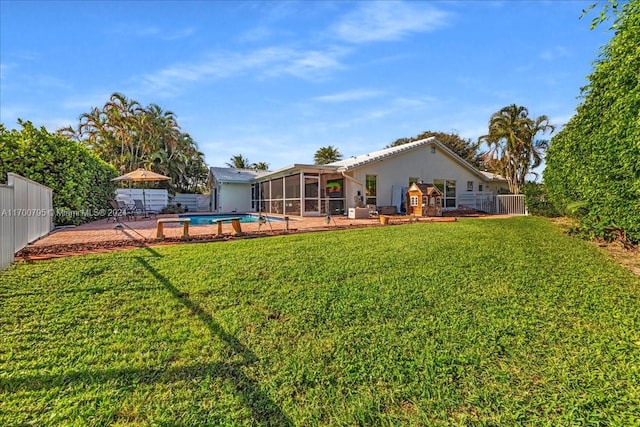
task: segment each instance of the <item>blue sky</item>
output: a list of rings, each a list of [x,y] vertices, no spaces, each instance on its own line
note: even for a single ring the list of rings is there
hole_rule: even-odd
[[[487,132],[488,116],[509,104],[525,105],[533,116],[545,114],[560,127],[574,114],[580,93],[600,49],[612,35],[605,24],[590,31],[591,15],[579,20],[580,14],[593,1],[367,1],[349,2],[309,1],[253,2],[219,1],[86,1],[0,1],[0,121],[8,128],[16,128],[18,117],[53,131],[67,125],[77,125],[80,114],[104,105],[112,92],[120,92],[144,105],[154,103],[175,113],[182,129],[194,138],[210,166],[224,166],[234,154],[242,154],[252,162],[267,162],[272,170],[294,163],[312,163],[316,149],[332,144],[346,157],[381,149],[398,138],[414,136],[426,130],[454,132],[472,140]]]

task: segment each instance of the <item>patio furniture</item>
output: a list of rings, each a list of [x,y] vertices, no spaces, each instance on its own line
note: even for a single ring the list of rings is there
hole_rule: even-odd
[[[233,217],[231,218],[227,218],[213,219],[211,224],[217,224],[217,235],[222,235],[222,224],[225,222],[231,222],[235,235],[242,235],[241,224],[240,226],[241,217]]]
[[[134,205],[132,203],[128,203],[123,200],[115,199],[117,200],[115,200],[120,208],[121,209],[128,212],[131,215],[134,209]]]
[[[119,201],[113,200],[107,200],[110,207],[108,214],[107,223],[112,219],[116,222],[120,222],[120,219],[123,217],[131,218],[132,214],[129,209],[125,206],[121,206]]]
[[[171,180],[171,178],[167,176],[150,171],[148,171],[143,168],[139,168],[136,170],[128,173],[118,177],[112,179],[112,181],[119,182],[154,182]],[[144,217],[148,219],[148,213],[152,213],[146,211],[146,202],[145,189],[143,186],[142,191],[143,199],[142,206],[142,210],[144,213]],[[137,204],[136,205],[136,209],[138,209]]]
[[[136,219],[136,212],[135,205],[132,203],[128,203],[125,201],[116,199],[116,201],[121,210],[126,213],[126,216],[130,219]]]
[[[165,223],[179,223],[183,224],[183,232],[182,239],[189,239],[189,224],[191,220],[190,218],[162,218],[157,220],[157,231],[156,235],[157,239],[164,239],[164,234],[163,232]]]
[[[140,213],[143,215],[143,218],[147,218],[151,217],[148,215],[153,215],[155,219],[156,215],[157,217],[157,212],[152,210],[147,209],[145,205],[142,201],[138,199],[134,199],[134,211],[136,215]]]

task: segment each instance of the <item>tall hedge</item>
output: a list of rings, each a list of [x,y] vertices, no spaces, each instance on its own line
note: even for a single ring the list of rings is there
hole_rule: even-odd
[[[53,206],[56,213],[54,221],[57,225],[76,224],[92,221],[103,215],[108,207],[107,200],[114,197],[115,184],[110,180],[118,175],[115,168],[101,160],[89,150],[78,143],[58,135],[49,133],[44,127],[37,129],[29,122],[20,122],[22,130],[7,130],[0,124],[0,182],[6,182],[8,172],[12,172],[53,188]]]
[[[583,90],[583,102],[565,128],[552,139],[547,155],[544,182],[550,199],[561,213],[579,218],[582,230],[592,237],[606,237],[612,233],[623,236],[632,243],[640,243],[640,0],[632,0],[623,4],[614,24],[615,33],[608,45],[604,47],[592,73],[588,78],[589,83]]]
[[[560,216],[560,215],[556,208],[548,199],[544,184],[533,182],[527,182],[521,191],[525,195],[526,205],[529,213],[533,215],[548,217],[552,218]]]

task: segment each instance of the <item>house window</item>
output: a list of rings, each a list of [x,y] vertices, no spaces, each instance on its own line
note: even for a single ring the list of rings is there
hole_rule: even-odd
[[[409,186],[410,186],[414,183],[420,182],[418,181],[420,180],[416,177],[410,177],[409,180]]]
[[[456,181],[453,180],[435,179],[434,184],[443,194],[443,207],[448,208],[456,208]]]
[[[433,146],[431,148],[431,153],[434,154],[436,153],[436,148],[437,147]]]
[[[481,192],[483,191],[483,184],[478,184],[478,191]]]
[[[467,191],[473,191],[473,187],[474,185],[473,181],[467,181]]]
[[[419,198],[418,196],[410,196],[410,204],[413,208],[414,207],[418,206],[418,202]]]
[[[377,206],[377,175],[366,175],[365,183],[366,191],[366,205],[372,205]]]

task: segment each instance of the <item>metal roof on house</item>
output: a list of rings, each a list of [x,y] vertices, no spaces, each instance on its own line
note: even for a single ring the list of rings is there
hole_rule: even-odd
[[[481,171],[479,172],[485,176],[487,180],[493,180],[506,181],[506,179],[502,176],[498,174],[491,172],[485,171]]]
[[[323,165],[292,164],[274,171],[259,171],[248,169],[240,169],[224,167],[211,167],[210,172],[218,182],[250,183],[258,179],[272,179],[279,176],[284,176],[288,173],[301,170],[334,171],[339,172],[348,171],[422,146],[433,145],[445,152],[455,161],[479,177],[488,181],[505,180],[502,176],[489,172],[481,171],[467,162],[446,146],[438,141],[434,136],[425,139],[387,148],[369,153],[352,157]]]
[[[268,171],[259,171],[247,169],[242,169],[223,167],[211,167],[210,172],[217,181],[221,182],[225,182],[248,183],[255,178],[261,175],[269,173]]]
[[[437,142],[436,137],[431,137],[425,139],[409,143],[387,148],[366,154],[355,156],[345,159],[327,164],[327,166],[335,166],[342,170],[348,170],[365,165],[365,164],[380,160],[390,156],[392,156],[401,152],[407,151],[426,144]]]
[[[505,178],[497,174],[489,172],[481,171],[463,159],[448,147],[433,137],[428,138],[392,147],[366,154],[355,156],[350,158],[327,164],[326,166],[333,166],[337,167],[338,171],[346,171],[363,166],[369,163],[382,160],[382,159],[426,145],[433,145],[437,147],[442,151],[447,153],[452,159],[482,179],[490,181],[505,181]]]

